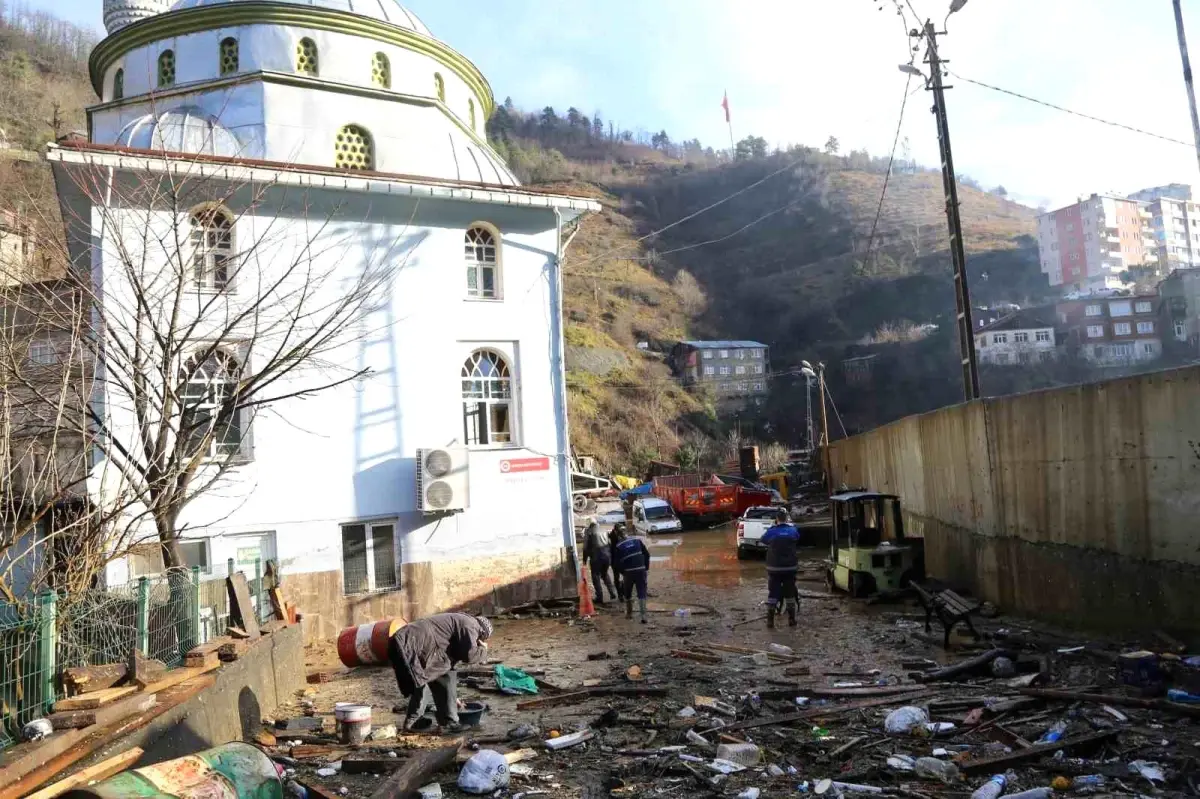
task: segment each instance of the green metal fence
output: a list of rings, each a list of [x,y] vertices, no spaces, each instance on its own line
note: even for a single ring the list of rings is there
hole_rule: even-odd
[[[45,714],[54,701],[56,618],[56,609],[53,594],[48,592],[38,596],[35,601],[23,606],[0,606],[0,750],[20,740],[21,726]]]

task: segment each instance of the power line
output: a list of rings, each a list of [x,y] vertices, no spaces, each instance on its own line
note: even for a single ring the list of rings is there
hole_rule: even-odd
[[[1056,104],[966,77],[947,69],[948,74],[959,80],[994,91],[1021,99],[1062,112],[1109,126],[1172,143],[1178,144],[1194,149],[1195,144],[1156,133],[1067,108]]]
[[[865,266],[869,263],[873,247],[873,243],[877,230],[891,175],[904,118],[912,77],[910,73],[906,80],[900,111],[889,159],[876,212],[869,237],[866,251],[863,262]]]

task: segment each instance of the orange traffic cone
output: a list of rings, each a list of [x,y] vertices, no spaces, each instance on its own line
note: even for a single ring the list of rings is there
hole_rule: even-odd
[[[579,616],[585,618],[595,614],[595,610],[586,575],[581,575],[581,579],[579,585]]]

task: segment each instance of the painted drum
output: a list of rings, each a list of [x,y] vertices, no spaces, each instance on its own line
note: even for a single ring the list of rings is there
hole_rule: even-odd
[[[63,794],[64,799],[168,799],[172,797],[203,797],[207,799],[283,799],[283,788],[278,770],[273,762],[257,748],[248,744],[236,742],[185,757],[124,772],[89,787],[76,789]]]
[[[389,639],[406,623],[402,618],[395,618],[344,628],[338,636],[337,643],[338,654],[341,661],[346,667],[387,665],[387,652]]]

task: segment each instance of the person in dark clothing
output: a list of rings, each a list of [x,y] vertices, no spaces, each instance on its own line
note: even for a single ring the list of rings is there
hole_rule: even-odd
[[[780,603],[785,601],[789,627],[797,625],[797,607],[798,597],[796,583],[798,560],[799,531],[790,522],[787,510],[780,510],[776,517],[776,523],[763,534],[762,541],[767,546],[766,563],[768,578],[768,602],[767,627],[773,628]]]
[[[388,659],[393,668],[400,692],[408,699],[404,730],[414,730],[433,725],[423,720],[429,707],[431,697],[436,710],[436,718],[443,731],[456,731],[460,729],[457,705],[457,677],[455,666],[459,663],[485,663],[487,659],[487,641],[493,632],[489,619],[458,613],[444,613],[417,620],[403,627],[392,636],[388,646]]]
[[[590,569],[596,604],[605,605],[603,587],[607,587],[610,595],[615,601],[618,597],[617,591],[610,576],[611,558],[611,550],[601,535],[597,522],[593,519],[589,523],[585,531],[585,537],[583,551],[583,564],[590,564]]]
[[[621,580],[622,594],[626,608],[626,618],[631,620],[633,613],[632,597],[635,587],[638,597],[641,623],[647,624],[646,608],[648,571],[650,562],[649,553],[641,539],[633,537],[625,537],[623,525],[619,532],[614,528],[612,551],[612,563]]]

